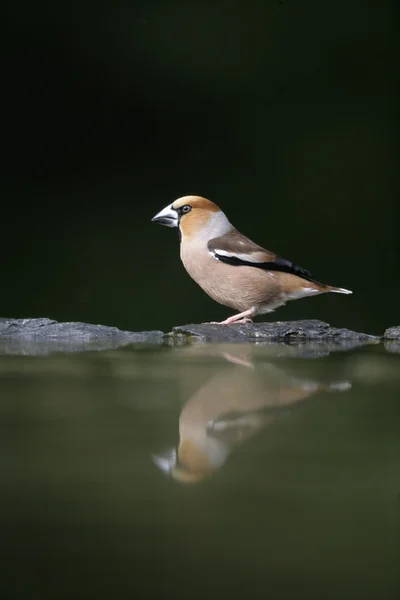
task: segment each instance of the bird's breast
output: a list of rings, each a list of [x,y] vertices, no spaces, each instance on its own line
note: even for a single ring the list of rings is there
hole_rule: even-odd
[[[215,275],[220,265],[210,255],[206,246],[195,244],[181,243],[181,259],[185,268],[191,277],[200,285],[215,278]]]
[[[272,299],[281,292],[274,275],[260,269],[244,266],[239,267],[228,265],[213,258],[206,247],[199,245],[181,243],[181,259],[188,273],[209,296],[221,304],[240,310],[246,310],[267,300]]]

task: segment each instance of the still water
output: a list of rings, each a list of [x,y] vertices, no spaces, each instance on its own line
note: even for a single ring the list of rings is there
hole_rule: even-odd
[[[400,382],[399,355],[378,345],[341,352],[331,348],[300,346],[195,345],[177,348],[140,346],[100,351],[0,356],[1,599],[162,598],[361,598],[400,599]]]

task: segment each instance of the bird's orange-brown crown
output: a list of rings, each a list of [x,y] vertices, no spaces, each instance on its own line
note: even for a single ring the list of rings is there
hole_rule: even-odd
[[[181,208],[183,206],[188,205],[192,207],[192,209],[196,209],[196,213],[199,210],[205,210],[211,212],[219,212],[220,210],[218,206],[213,202],[203,197],[191,195],[179,198],[172,203],[172,208],[175,209]]]
[[[178,199],[171,205],[174,210],[181,209],[186,206],[191,207],[186,214],[182,214],[180,221],[180,229],[183,237],[187,239],[201,231],[206,229],[214,219],[217,214],[223,214],[219,207],[213,202],[203,197],[190,195]]]

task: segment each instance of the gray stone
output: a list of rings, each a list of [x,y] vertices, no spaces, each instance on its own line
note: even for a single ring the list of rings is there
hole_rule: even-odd
[[[388,352],[395,353],[400,353],[400,326],[394,326],[387,329],[384,334],[383,339],[384,337],[384,342],[385,348]]]
[[[162,331],[134,332],[124,331],[114,327],[77,322],[62,323],[46,318],[22,319],[0,318],[0,354],[46,355],[55,352],[76,352],[113,349],[132,344],[157,344],[182,345],[199,342],[237,342],[260,343],[282,347],[292,345],[302,346],[302,353],[313,355],[339,350],[348,350],[367,344],[380,342],[378,337],[341,328],[335,328],[321,321],[315,320],[307,320],[287,322],[272,322],[224,325],[193,324],[174,327],[172,332],[165,336]],[[395,341],[395,335],[400,335],[400,327],[388,329],[384,336],[391,335]]]
[[[0,354],[34,354],[43,355],[55,352],[73,352],[93,350],[101,350],[117,348],[129,344],[163,344],[163,332],[159,331],[137,332],[124,331],[114,327],[77,322],[70,322],[62,323],[46,318],[20,319],[0,318]]]
[[[393,353],[400,354],[400,340],[396,341],[397,340],[384,340],[384,346],[387,352]]]
[[[288,343],[293,342],[297,343],[306,341],[329,342],[351,348],[360,345],[370,343],[377,343],[381,340],[378,337],[341,328],[332,327],[328,324],[317,320],[300,320],[302,321],[252,323],[225,325],[199,324],[193,324],[174,327],[168,337],[178,343],[180,340],[184,342],[193,341],[216,342],[243,342],[260,343],[268,341],[284,342]]]
[[[387,329],[382,337],[386,340],[396,340],[400,342],[400,326],[394,326]]]

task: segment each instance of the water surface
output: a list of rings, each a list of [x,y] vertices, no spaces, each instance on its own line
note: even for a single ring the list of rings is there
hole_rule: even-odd
[[[223,345],[178,347],[138,347],[81,353],[58,353],[41,356],[0,356],[2,598],[81,598],[188,597],[274,598],[399,598],[400,440],[400,381],[399,356],[380,345],[340,353],[318,347]]]

